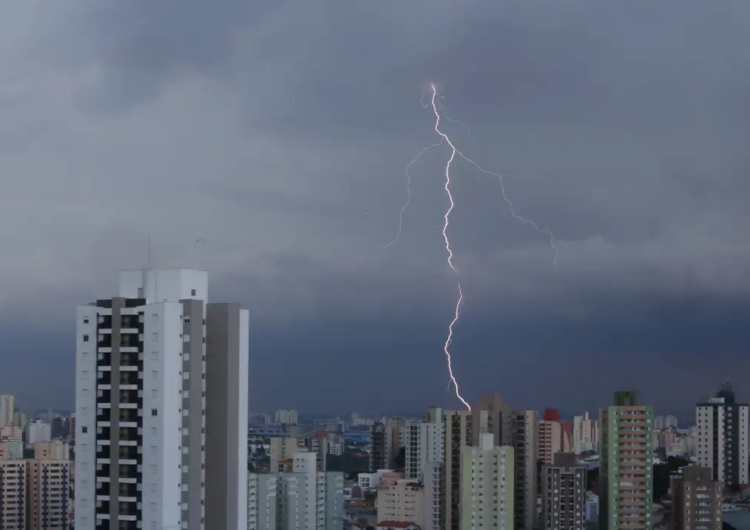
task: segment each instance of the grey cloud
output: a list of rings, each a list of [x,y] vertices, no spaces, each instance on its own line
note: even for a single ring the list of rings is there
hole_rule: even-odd
[[[465,124],[443,122],[463,151],[487,168],[518,176],[505,182],[518,212],[555,233],[562,272],[554,270],[548,238],[510,217],[495,178],[458,163],[452,175],[456,206],[449,231],[468,298],[456,347],[471,388],[499,389],[523,403],[540,404],[546,399],[520,387],[518,374],[537,368],[536,377],[578,406],[587,402],[558,379],[564,356],[576,368],[576,388],[597,375],[594,393],[603,400],[614,385],[640,384],[654,401],[672,407],[699,382],[699,374],[719,378],[738,358],[750,259],[743,227],[748,224],[747,91],[748,6],[740,1],[574,2],[320,1],[202,3],[164,1],[91,4],[77,1],[9,8],[0,24],[0,151],[5,187],[0,199],[0,242],[5,254],[0,270],[0,321],[14,323],[13,343],[54,359],[50,366],[59,369],[72,305],[112,293],[118,269],[142,266],[148,236],[154,240],[155,266],[200,266],[212,271],[217,296],[239,299],[254,310],[254,368],[262,374],[277,374],[281,362],[297,362],[306,369],[293,376],[301,395],[357,378],[363,361],[382,356],[380,378],[395,377],[410,389],[383,399],[383,406],[439,400],[445,384],[440,349],[455,297],[455,278],[447,269],[440,227],[447,203],[442,180],[448,149],[435,149],[413,168],[412,196],[400,241],[383,254],[382,247],[394,238],[405,195],[404,168],[422,147],[435,141],[433,115],[419,104],[429,82],[437,82],[451,117]],[[656,375],[642,376],[619,360],[628,355],[661,370],[682,359],[686,372],[666,397]],[[48,342],[40,343],[19,319],[36,320],[42,307],[55,309]],[[255,380],[258,406],[275,406],[272,375]],[[366,409],[379,380],[373,376],[351,396],[351,403]],[[31,366],[15,353],[8,353],[14,373],[26,378]],[[322,392],[316,407],[332,407],[338,399]],[[63,382],[48,394],[62,400],[71,387]],[[412,387],[414,373],[424,373],[424,387]],[[701,371],[708,355],[717,374]],[[194,246],[197,237],[209,242],[200,253]]]

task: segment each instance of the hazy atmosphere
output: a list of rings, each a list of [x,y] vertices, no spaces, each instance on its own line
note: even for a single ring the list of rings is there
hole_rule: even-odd
[[[444,128],[463,152],[489,170],[501,173],[517,212],[553,232],[559,252],[557,271],[549,237],[512,218],[497,179],[458,161],[453,170],[454,209],[449,231],[466,301],[451,347],[463,395],[474,401],[481,392],[499,392],[515,407],[557,406],[564,411],[595,409],[618,388],[635,388],[659,413],[682,412],[728,377],[742,400],[750,400],[747,322],[750,318],[749,173],[750,98],[750,2],[679,0],[611,2],[581,0],[455,1],[438,0],[158,1],[116,2],[13,0],[0,6],[0,246],[0,387],[17,395],[20,406],[74,408],[74,306],[116,293],[118,270],[146,267],[151,237],[151,266],[200,268],[211,272],[211,300],[240,302],[251,310],[250,410],[292,407],[304,412],[391,411],[460,406],[450,392],[442,347],[455,304],[456,277],[448,267],[441,229],[448,202],[443,185],[448,146],[431,149],[411,169],[412,195],[398,243],[382,251],[396,235],[406,194],[405,168],[423,147],[438,142],[427,91],[434,82],[450,119]]]

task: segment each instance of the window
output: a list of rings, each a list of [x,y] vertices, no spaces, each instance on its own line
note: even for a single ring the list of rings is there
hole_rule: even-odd
[[[89,372],[85,370],[81,372],[81,379],[83,380],[87,380],[89,375]]]
[[[152,333],[152,337],[151,338],[152,342],[157,342],[159,338],[159,334],[157,333]]]
[[[153,399],[157,399],[158,397],[158,390],[156,389],[152,389],[152,397]]]
[[[82,340],[83,338],[83,342],[89,342],[89,336],[88,334],[84,334]]]
[[[192,289],[191,292],[191,296],[195,296],[197,295],[197,291],[196,289]]]
[[[84,324],[88,324],[89,322],[89,318],[88,316],[84,316],[83,318],[83,322]]]
[[[152,370],[151,375],[152,380],[157,380],[158,378],[158,371],[154,370]]]
[[[187,343],[190,342],[190,336],[189,334],[185,334],[183,337],[183,342]]]
[[[151,356],[152,360],[158,360],[159,355],[158,352],[159,351],[152,351]]]
[[[82,426],[82,433],[85,434],[88,432],[88,428],[86,426]]]
[[[151,412],[152,417],[156,417],[157,415],[157,409],[152,409]]]
[[[152,322],[154,323],[158,323],[159,321],[159,314],[157,313],[153,313],[151,316]]]
[[[156,454],[157,456],[157,446],[153,445],[152,445],[150,449],[151,449],[151,454],[155,456]]]

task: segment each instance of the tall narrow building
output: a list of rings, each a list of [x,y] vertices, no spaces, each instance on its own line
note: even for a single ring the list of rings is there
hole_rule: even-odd
[[[542,529],[547,530],[586,530],[586,516],[587,468],[576,464],[575,454],[569,453],[557,453],[552,464],[543,466],[541,475],[542,487]]]
[[[653,412],[652,407],[638,405],[636,393],[629,391],[619,391],[614,395],[614,405],[601,408],[600,413],[601,443],[599,482],[601,492],[599,507],[599,530],[651,529],[653,484],[652,465],[652,438]]]
[[[461,526],[461,480],[462,474],[461,467],[462,459],[461,455],[465,447],[470,447],[474,438],[474,424],[472,411],[466,410],[459,411],[445,411],[445,436],[444,491],[442,500],[445,514],[443,528],[447,530],[459,530]],[[486,414],[480,421],[484,419],[486,423]]]
[[[480,416],[486,424],[483,428],[485,432],[492,433],[495,445],[512,445],[512,433],[513,417],[511,409],[508,404],[503,402],[502,397],[498,394],[483,394],[475,405],[472,406],[473,425],[478,426],[480,422]],[[472,440],[473,445],[479,445],[481,433],[479,429],[474,429]]]
[[[0,428],[2,428],[14,424],[15,406],[15,396],[12,394],[0,394]]]
[[[227,521],[226,529],[246,523],[247,481],[246,453],[247,421],[247,312],[225,304],[208,304],[208,273],[184,268],[125,272],[121,273],[119,295],[77,308],[76,398],[75,529],[80,530],[174,529],[205,530],[214,513],[220,512],[219,521]],[[206,448],[221,452],[212,464],[212,474],[206,474]],[[229,501],[216,495],[217,491],[238,500]],[[211,486],[211,494],[206,497],[206,486]],[[210,389],[207,379],[215,381]]]
[[[748,404],[736,402],[735,395],[729,383],[725,382],[715,396],[704,403],[698,403],[696,409],[696,422],[698,434],[697,465],[711,469],[713,480],[722,482],[726,488],[736,489],[749,483],[748,466],[748,453],[750,449],[748,442],[748,430],[749,408]]]
[[[422,481],[424,477],[424,471],[428,463],[433,462],[443,463],[445,458],[445,428],[442,408],[431,408],[422,422],[406,424],[405,457],[405,470],[404,475],[406,479]]]
[[[50,442],[39,442],[34,445],[34,458],[27,460],[28,472],[28,500],[29,510],[28,514],[29,530],[65,530],[69,528],[72,522],[70,518],[71,512],[71,486],[72,464],[69,454],[69,447],[67,443],[58,440]]]
[[[514,481],[515,497],[514,507],[515,511],[515,530],[533,530],[537,512],[537,476],[538,446],[538,421],[536,411],[528,410],[513,411],[512,439],[515,461],[514,469],[515,477]]]
[[[513,448],[509,446],[495,446],[493,433],[480,433],[478,446],[464,447],[461,451],[462,471],[460,495],[461,503],[460,530],[514,530],[514,461]]]

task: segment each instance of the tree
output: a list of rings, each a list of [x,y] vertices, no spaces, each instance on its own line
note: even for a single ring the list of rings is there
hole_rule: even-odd
[[[682,458],[670,456],[665,464],[658,464],[653,466],[653,497],[654,501],[658,501],[668,492],[669,486],[669,482],[671,473],[676,471],[683,467],[689,465],[689,461]]]

